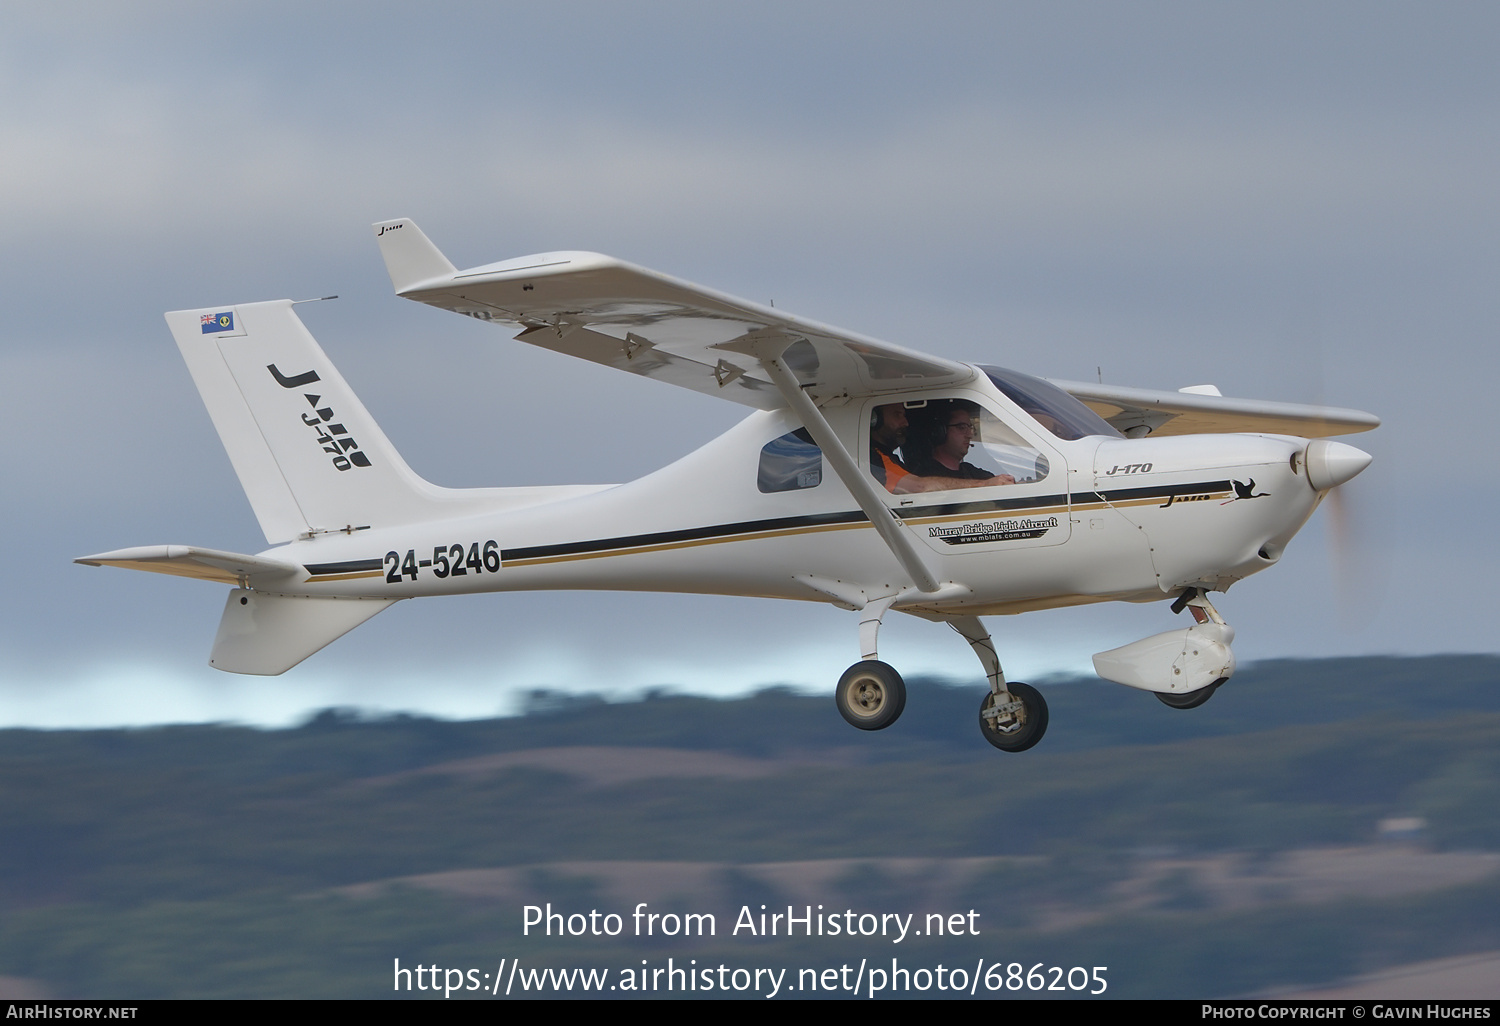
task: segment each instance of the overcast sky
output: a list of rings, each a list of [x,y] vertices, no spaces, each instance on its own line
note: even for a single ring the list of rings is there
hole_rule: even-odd
[[[1227,395],[1351,406],[1383,417],[1379,431],[1351,438],[1376,461],[1349,489],[1343,545],[1331,545],[1325,508],[1276,566],[1221,597],[1242,662],[1282,656],[1496,650],[1488,577],[1496,565],[1493,431],[1500,260],[1500,9],[1482,3],[824,3],[6,4],[0,55],[0,201],[5,304],[0,309],[0,519],[10,546],[0,620],[0,724],[87,725],[218,719],[284,724],[330,703],[471,717],[511,709],[525,688],[558,687],[628,694],[653,685],[716,694],[780,681],[827,690],[857,652],[855,615],[819,605],[644,595],[499,595],[402,603],[279,679],[233,677],[206,666],[225,591],[197,581],[71,565],[72,557],[133,544],[184,543],[254,553],[265,543],[160,315],[167,309],[339,294],[299,311],[414,469],[448,486],[628,480],[683,454],[737,421],[744,408],[512,343],[507,332],[394,298],[368,225],[411,216],[460,267],[551,249],[592,249],[901,345],[1049,376],[1158,388],[1213,382]],[[1159,604],[1056,611],[988,621],[1014,680],[1088,667],[1088,654],[1181,625]],[[942,626],[896,616],[882,635],[882,656],[903,671],[979,679],[969,647]]]

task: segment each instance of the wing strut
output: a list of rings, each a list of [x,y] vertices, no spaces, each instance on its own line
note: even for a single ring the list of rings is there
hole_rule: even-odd
[[[938,591],[939,583],[927,566],[905,526],[883,502],[872,478],[861,470],[816,406],[803,390],[795,375],[781,360],[781,355],[794,339],[778,333],[755,341],[756,355],[771,381],[803,423],[839,477],[854,497],[892,553],[922,593],[930,593]]]

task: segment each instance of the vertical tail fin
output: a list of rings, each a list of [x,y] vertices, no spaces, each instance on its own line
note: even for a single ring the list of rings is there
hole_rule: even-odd
[[[395,291],[400,296],[417,285],[439,278],[451,278],[457,271],[456,267],[446,258],[414,222],[407,218],[376,223],[373,227]]]
[[[268,541],[274,544],[322,531],[410,522],[462,512],[470,495],[432,485],[411,471],[294,312],[291,300],[171,312],[165,316]]]

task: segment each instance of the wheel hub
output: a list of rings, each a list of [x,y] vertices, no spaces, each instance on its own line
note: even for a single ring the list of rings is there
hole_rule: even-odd
[[[999,695],[992,692],[991,696],[982,714],[983,718],[989,721],[992,728],[1003,733],[1012,733],[1024,726],[1024,704],[1012,696],[1009,702],[999,702]]]
[[[992,692],[984,696],[980,709],[979,722],[983,735],[995,747],[1008,752],[1021,752],[1033,747],[1046,732],[1049,711],[1041,694],[1029,685],[1011,681],[1003,692]]]
[[[890,666],[875,660],[866,660],[849,668],[840,680],[836,692],[836,702],[841,716],[850,724],[861,730],[882,730],[899,718],[905,704],[905,688],[899,674]]]

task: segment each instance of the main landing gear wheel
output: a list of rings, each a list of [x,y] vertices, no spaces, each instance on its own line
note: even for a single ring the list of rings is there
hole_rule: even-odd
[[[998,717],[986,714],[996,707],[998,697],[993,691],[986,695],[981,707],[979,718],[980,728],[986,740],[996,748],[1010,752],[1020,752],[1031,748],[1042,739],[1048,724],[1048,707],[1041,694],[1029,685],[1016,682],[1007,684],[1008,692],[1021,704],[1020,708]]]
[[[1209,700],[1226,678],[1221,678],[1213,683],[1196,691],[1183,694],[1170,694],[1159,692],[1154,692],[1156,698],[1169,707],[1177,709],[1191,709],[1199,707]]]
[[[896,721],[904,709],[906,694],[904,683],[898,672],[888,664],[877,660],[866,660],[852,665],[842,676],[836,689],[836,702],[839,712],[847,722],[859,729],[871,731],[884,729]]]

